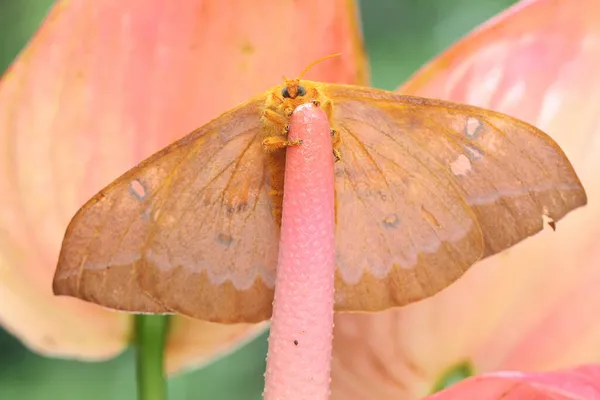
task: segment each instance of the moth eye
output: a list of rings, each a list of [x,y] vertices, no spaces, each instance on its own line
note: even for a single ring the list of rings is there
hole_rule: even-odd
[[[296,97],[306,95],[306,89],[302,86],[299,85],[297,88],[297,92]],[[281,93],[284,98],[291,98],[287,87],[284,87]]]

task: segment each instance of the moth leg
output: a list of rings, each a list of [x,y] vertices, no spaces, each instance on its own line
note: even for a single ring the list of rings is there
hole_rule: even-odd
[[[331,133],[333,150],[333,154],[335,163],[340,162],[341,160],[341,154],[338,148],[341,143],[341,138],[339,132],[333,128],[331,128]]]
[[[331,118],[333,111],[333,102],[330,100],[325,100],[321,105],[321,107],[324,111],[329,119],[331,120]]]
[[[334,128],[331,128],[332,145],[334,146],[334,148],[338,147],[341,143],[341,137],[339,133],[339,131]]]
[[[274,126],[281,127],[280,135],[267,136],[262,143],[265,150],[269,151],[273,151],[286,148],[292,146],[301,145],[303,140],[292,141],[288,140],[287,136],[289,131],[288,119],[276,112],[267,109],[264,113],[264,118],[271,122]]]
[[[335,163],[340,162],[341,160],[341,154],[339,150],[334,148],[333,150],[334,162]]]
[[[271,94],[271,97],[272,101],[276,101],[280,105],[284,103],[284,102],[283,98],[277,96],[273,94]]]
[[[286,137],[280,136],[271,136],[264,139],[262,143],[265,150],[269,151],[273,151],[293,146],[298,146],[303,144],[302,140],[289,141]]]
[[[282,127],[280,131],[282,135],[287,136],[288,132],[289,132],[288,119],[280,114],[270,109],[266,109],[263,114],[264,118],[270,122],[274,125],[278,127]]]

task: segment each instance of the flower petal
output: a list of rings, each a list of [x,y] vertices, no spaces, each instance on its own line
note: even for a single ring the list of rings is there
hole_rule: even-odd
[[[498,372],[486,374],[465,380],[443,391],[425,398],[425,400],[461,400],[469,398],[481,400],[528,400],[540,399],[567,400],[600,399],[600,365],[581,366],[571,370],[566,370],[544,373]]]
[[[456,283],[436,296],[405,308],[372,315],[339,315],[336,322],[332,392],[345,399],[362,398],[414,398],[425,395],[448,369],[465,362],[472,362],[477,372],[501,369],[544,370],[561,368],[575,364],[600,361],[600,324],[596,317],[600,311],[600,249],[597,242],[600,235],[600,105],[600,7],[594,0],[579,1],[576,8],[570,0],[541,0],[525,2],[477,30],[429,64],[401,89],[404,93],[466,102],[512,114],[539,126],[555,138],[568,155],[587,190],[589,205],[572,213],[558,224],[557,231],[546,230],[501,254],[478,263]]]
[[[108,357],[121,350],[127,342],[130,328],[128,315],[107,311],[74,299],[52,297],[51,282],[64,230],[78,207],[105,185],[144,158],[235,105],[281,81],[281,74],[295,75],[316,58],[342,51],[342,56],[314,67],[307,75],[314,79],[344,82],[364,81],[366,76],[354,1],[338,0],[324,4],[313,2],[273,2],[265,0],[250,2],[207,2],[198,0],[126,2],[114,0],[98,2],[70,2],[65,0],[56,5],[36,36],[0,82],[0,207],[0,273],[0,322],[34,350],[49,354],[90,358]],[[215,330],[201,330],[203,334],[217,333],[223,341],[212,341],[220,352],[223,344],[240,337],[240,325]],[[178,335],[198,335],[198,329],[175,330],[168,348],[176,355],[174,343],[185,343],[191,355],[190,341]],[[204,358],[210,356],[211,351],[201,351]],[[248,335],[255,335],[255,327],[250,327]]]
[[[268,327],[268,323],[252,324],[240,324],[230,325],[214,323],[182,317],[172,319],[169,334],[169,338],[165,350],[167,355],[165,368],[168,375],[191,369],[197,369],[236,350],[265,331]]]

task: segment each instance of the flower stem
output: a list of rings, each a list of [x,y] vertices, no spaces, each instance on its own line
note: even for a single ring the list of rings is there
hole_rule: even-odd
[[[139,400],[164,400],[167,398],[166,389],[166,381],[163,369],[163,357],[166,335],[168,328],[169,317],[161,315],[135,315],[135,336],[134,343],[136,350],[137,383]]]

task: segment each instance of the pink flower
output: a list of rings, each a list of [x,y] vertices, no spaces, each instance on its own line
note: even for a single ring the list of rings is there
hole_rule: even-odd
[[[313,79],[351,83],[364,80],[364,60],[357,29],[357,15],[353,3],[343,0],[324,3],[255,1],[235,3],[186,0],[175,2],[152,0],[133,2],[110,0],[99,2],[58,2],[46,20],[45,24],[0,82],[0,317],[0,323],[33,350],[49,355],[99,360],[117,355],[128,343],[132,333],[132,315],[109,311],[75,299],[52,296],[51,285],[61,241],[70,218],[87,199],[139,161],[231,107],[281,82],[282,73],[292,77],[317,58],[342,51],[344,56],[313,68],[309,74]],[[202,363],[265,330],[263,325],[219,325],[177,317],[173,321],[166,352],[167,367],[171,372],[186,365]]]
[[[399,90],[405,93],[464,102],[500,111],[524,119],[549,133],[562,147],[573,164],[588,194],[588,206],[575,211],[558,224],[557,231],[546,230],[503,253],[477,264],[456,283],[434,297],[406,307],[377,314],[350,315],[339,314],[336,319],[332,391],[334,399],[415,399],[431,393],[437,381],[454,368],[467,363],[478,373],[501,370],[546,371],[600,361],[600,290],[600,180],[600,4],[595,0],[539,0],[523,2],[487,23],[426,66]]]
[[[486,400],[490,399],[515,400],[549,399],[556,400],[595,400],[600,399],[600,365],[590,365],[572,369],[543,373],[499,372],[488,373],[464,380],[448,389],[427,397],[426,400],[456,400],[471,399]]]

